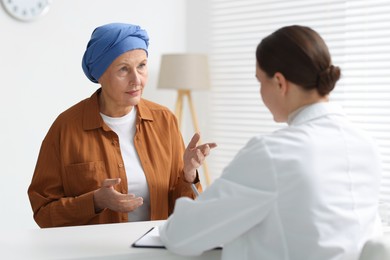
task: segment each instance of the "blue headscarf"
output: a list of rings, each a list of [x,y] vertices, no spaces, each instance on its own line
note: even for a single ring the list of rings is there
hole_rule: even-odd
[[[137,25],[118,23],[112,23],[98,27],[93,31],[82,60],[82,67],[85,74],[93,83],[98,83],[98,80],[113,61],[122,54],[128,51],[136,49],[143,49],[148,56],[147,47],[148,49],[149,38],[146,31],[142,29]]]

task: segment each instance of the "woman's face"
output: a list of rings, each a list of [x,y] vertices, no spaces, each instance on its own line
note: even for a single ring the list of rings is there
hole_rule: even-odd
[[[279,83],[276,77],[270,77],[256,64],[256,77],[260,84],[260,94],[264,104],[269,110],[272,114],[275,121],[278,122],[285,122],[285,116],[283,110],[283,101],[282,101],[278,85]]]
[[[145,86],[147,82],[148,75],[147,64],[147,56],[145,51],[141,49],[137,49],[135,50],[127,51],[115,59],[99,79],[102,89],[100,99],[100,109],[102,113],[112,117],[120,117],[125,115],[131,111],[132,107],[138,104],[141,98]]]

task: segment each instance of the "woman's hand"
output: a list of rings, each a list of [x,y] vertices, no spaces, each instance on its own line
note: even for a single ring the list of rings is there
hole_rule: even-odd
[[[200,167],[206,158],[209,154],[211,149],[216,147],[218,145],[215,143],[207,143],[197,146],[200,139],[200,133],[195,133],[187,147],[184,153],[184,177],[187,182],[191,183],[195,180],[196,176],[196,169]]]
[[[94,194],[94,198],[95,212],[97,213],[107,208],[114,211],[119,212],[130,212],[134,210],[143,204],[143,197],[137,197],[133,194],[123,194],[116,191],[113,187],[121,182],[120,177],[115,179],[107,179],[103,181],[101,188],[95,190]]]

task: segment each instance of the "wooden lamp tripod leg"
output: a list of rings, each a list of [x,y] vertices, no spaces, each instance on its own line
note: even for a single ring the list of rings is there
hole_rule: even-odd
[[[183,103],[184,91],[182,90],[178,90],[178,94],[175,107],[175,114],[177,118],[178,121],[178,125],[180,129],[181,127],[182,115],[183,107]]]

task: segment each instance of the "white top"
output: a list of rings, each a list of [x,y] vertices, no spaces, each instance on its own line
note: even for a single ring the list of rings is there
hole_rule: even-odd
[[[223,245],[222,259],[304,260],[309,259],[317,260],[356,259],[365,241],[377,231],[380,224],[377,212],[381,171],[379,155],[370,138],[355,129],[348,121],[340,108],[328,103],[317,103],[308,106],[294,114],[289,120],[289,126],[271,134],[252,138],[224,170],[222,175],[194,201],[187,198],[181,198],[177,200],[174,213],[160,229],[160,236],[165,245],[174,252],[185,255],[197,255],[208,249]]]
[[[105,123],[118,135],[121,153],[124,162],[128,185],[128,193],[132,193],[143,198],[143,205],[128,214],[129,221],[145,221],[150,220],[150,199],[148,185],[140,160],[135,148],[133,141],[136,129],[135,123],[136,119],[136,109],[134,106],[130,113],[122,117],[118,118],[109,117],[101,113],[101,115]]]

